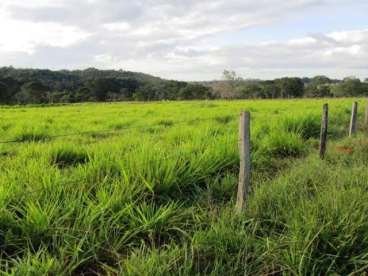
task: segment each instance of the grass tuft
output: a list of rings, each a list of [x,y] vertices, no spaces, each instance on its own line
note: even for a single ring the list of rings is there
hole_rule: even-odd
[[[50,139],[50,137],[47,133],[43,132],[34,131],[30,132],[22,132],[19,134],[15,136],[15,140],[21,142],[42,142],[46,141]]]
[[[157,125],[167,127],[172,127],[174,124],[175,123],[171,120],[162,120],[158,121]]]
[[[306,146],[299,134],[294,133],[280,132],[272,132],[261,141],[260,151],[265,153],[269,155],[269,157],[282,158],[295,157],[299,157],[306,153]]]
[[[70,166],[74,166],[87,163],[90,159],[90,158],[87,152],[83,150],[69,147],[65,146],[62,146],[52,151],[51,154],[50,158],[51,164],[58,166],[60,168],[65,168]]]
[[[234,120],[234,117],[229,115],[225,116],[218,116],[214,118],[216,122],[220,123],[221,124],[227,124]]]
[[[282,128],[286,131],[289,132],[299,134],[302,138],[306,140],[312,138],[318,138],[320,134],[320,118],[316,116],[312,115],[309,115],[305,116],[297,116],[299,117],[292,116],[286,117],[281,123]]]

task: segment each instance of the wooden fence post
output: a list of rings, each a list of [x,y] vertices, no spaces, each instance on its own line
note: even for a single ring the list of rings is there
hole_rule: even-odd
[[[352,106],[351,121],[350,119],[349,135],[350,137],[354,135],[356,135],[355,134],[357,130],[357,115],[358,103],[356,102],[354,102]]]
[[[368,103],[365,108],[364,125],[366,129],[368,126]]]
[[[239,140],[240,162],[239,179],[237,196],[236,209],[239,213],[245,209],[246,205],[247,198],[250,186],[251,163],[250,154],[250,112],[241,112],[240,116],[239,133]]]
[[[327,140],[328,126],[328,104],[324,104],[323,107],[322,119],[321,124],[320,140],[319,153],[321,159],[323,159],[325,155],[326,149]]]

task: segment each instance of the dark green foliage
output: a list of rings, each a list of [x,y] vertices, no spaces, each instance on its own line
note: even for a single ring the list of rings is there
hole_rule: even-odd
[[[82,87],[78,89],[77,92],[73,95],[72,102],[78,102],[89,101],[93,101],[93,94],[89,88],[87,87]]]
[[[287,77],[273,80],[261,81],[263,80],[244,79],[234,76],[227,76],[224,81],[202,82],[213,89],[213,95],[218,98],[235,99],[262,98],[288,98],[311,97],[328,97],[359,96],[368,95],[368,84],[355,78],[347,78],[342,81],[329,78],[325,76],[318,76],[311,78],[293,78]]]
[[[209,88],[199,84],[188,84],[188,85],[180,89],[178,99],[186,100],[199,99],[208,99],[212,98],[212,96]]]
[[[88,69],[81,71],[56,71],[32,69],[15,69],[11,67],[4,67],[0,69],[0,103],[36,104],[49,103],[79,102],[94,101],[111,101],[136,100],[140,101],[159,100],[194,99],[212,98],[211,89],[200,84],[192,84],[184,82],[166,80],[140,73],[123,71]]]
[[[21,103],[22,104],[30,103],[35,104],[40,104],[49,102],[47,97],[47,93],[49,89],[49,88],[39,81],[30,81],[21,86],[21,90],[16,95],[17,102]]]
[[[257,80],[245,80],[237,76],[235,72],[226,71],[226,81],[202,82],[187,82],[162,79],[141,73],[118,70],[99,70],[92,68],[84,70],[67,71],[67,70],[58,71],[31,69],[16,69],[12,67],[2,67],[0,71],[0,104],[34,104],[106,101],[150,101],[175,100],[214,99],[218,98],[235,99],[258,98],[293,98],[304,97],[361,96],[368,95],[368,84],[354,78],[347,78],[342,81],[333,80],[323,76],[317,76],[313,78],[291,78],[287,77],[278,79],[265,81]]]
[[[305,96],[308,97],[328,97],[332,96],[331,89],[331,84],[334,82],[325,76],[316,76],[315,78],[309,79],[306,80],[305,89]]]
[[[363,83],[359,80],[361,79],[353,78],[345,78],[342,82],[331,86],[332,93],[333,95],[338,97],[345,96],[360,96],[367,95],[368,87],[367,83]]]
[[[299,97],[303,96],[304,90],[304,85],[301,79],[299,78],[281,78],[283,79],[278,79],[276,80],[276,84],[280,89],[280,94],[281,98],[290,98]]]
[[[5,83],[0,81],[0,103],[8,103],[9,99],[10,101],[11,94],[8,87]]]

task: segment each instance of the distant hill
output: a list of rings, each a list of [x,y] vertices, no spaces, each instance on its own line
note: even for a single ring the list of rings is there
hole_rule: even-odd
[[[46,69],[17,69],[13,67],[2,67],[0,70],[0,77],[10,77],[15,79],[19,81],[31,81],[36,79],[47,82],[59,81],[68,80],[78,80],[82,81],[94,79],[99,78],[118,78],[127,79],[132,78],[141,81],[158,81],[163,79],[142,73],[120,70],[101,70],[94,68],[88,68],[84,70],[55,70],[57,71]]]
[[[83,70],[63,70],[55,71],[44,69],[18,69],[11,67],[0,68],[0,102],[7,104],[18,103],[16,104],[39,103],[72,102],[95,101],[110,101],[139,100],[146,101],[150,100],[179,99],[207,98],[211,97],[210,89],[202,85],[170,80],[166,80],[146,74],[120,70],[99,70],[94,68],[90,68]]]

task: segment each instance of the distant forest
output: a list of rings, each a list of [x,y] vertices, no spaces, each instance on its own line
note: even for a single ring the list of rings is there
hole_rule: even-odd
[[[291,78],[287,77],[273,80],[248,80],[238,77],[235,72],[224,70],[222,81],[202,82],[186,82],[162,79],[145,74],[119,70],[100,70],[93,68],[72,71],[64,70],[57,71],[34,69],[16,69],[12,67],[2,67],[0,71],[0,104],[34,104],[112,101],[146,101],[169,100],[216,99],[278,98],[323,97],[368,96],[368,80],[363,81],[353,77],[349,77],[342,80],[336,80],[323,76],[317,76],[313,78]]]

